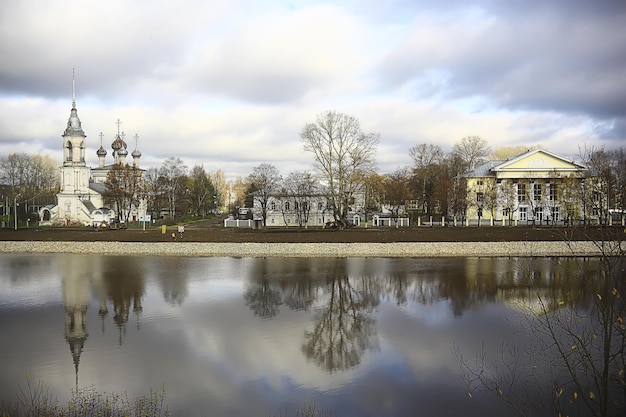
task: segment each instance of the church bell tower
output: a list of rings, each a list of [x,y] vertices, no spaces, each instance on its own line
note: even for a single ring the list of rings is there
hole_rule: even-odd
[[[85,151],[86,147],[85,142],[86,136],[82,128],[81,122],[78,116],[76,105],[76,97],[75,78],[73,73],[72,84],[72,106],[66,128],[62,136],[63,140],[63,164],[61,168],[61,173],[60,196],[80,195],[84,195],[89,193],[90,168],[86,166],[85,155]]]

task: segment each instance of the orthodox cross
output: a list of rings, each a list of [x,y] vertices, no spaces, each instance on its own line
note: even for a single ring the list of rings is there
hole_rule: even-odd
[[[75,102],[75,68],[73,68],[72,71],[73,71],[72,78],[72,107],[74,108],[76,107]]]

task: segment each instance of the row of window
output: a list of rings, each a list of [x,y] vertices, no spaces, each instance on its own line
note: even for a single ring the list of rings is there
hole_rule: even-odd
[[[558,206],[554,207],[550,207],[549,213],[545,213],[546,216],[550,216],[544,218],[544,211],[542,207],[538,207],[534,209],[534,220],[541,222],[544,220],[559,221],[560,217],[560,210]],[[521,221],[526,221],[529,219],[528,207],[518,207],[519,213],[518,219]],[[508,211],[504,216],[508,215]]]
[[[538,202],[542,200],[543,192],[543,184],[537,183],[532,184],[532,195],[533,201]],[[558,193],[558,188],[557,184],[549,184],[548,191],[548,195],[549,201],[556,201]],[[518,202],[522,203],[526,201],[526,184],[518,184]]]
[[[297,224],[297,223],[296,219],[289,218],[285,218],[284,221],[287,225]],[[277,220],[273,217],[272,216],[269,220],[269,224],[271,225],[278,224],[275,220]],[[319,225],[323,225],[323,221],[322,218],[318,218],[317,220],[317,224]],[[280,224],[283,224],[283,221],[280,221]],[[294,220],[293,222],[291,221]]]
[[[533,184],[533,192],[532,197],[534,202],[540,202],[543,195],[543,191],[542,184]],[[527,200],[526,188],[526,184],[517,184],[518,203],[525,203]],[[548,194],[549,201],[556,201],[558,193],[558,188],[556,184],[550,184]],[[484,192],[476,192],[476,200],[479,204],[484,202]],[[480,186],[482,185],[482,181],[477,181],[477,185]]]
[[[305,212],[309,210],[309,205],[307,201],[301,202],[295,201],[293,205],[293,210],[296,211],[301,210]],[[291,205],[289,201],[285,201],[284,204],[284,211],[291,211]],[[279,205],[274,201],[270,203],[270,210],[275,211]],[[324,208],[324,203],[319,202],[317,206],[317,211],[322,211]],[[330,210],[330,206],[326,206],[326,210]]]

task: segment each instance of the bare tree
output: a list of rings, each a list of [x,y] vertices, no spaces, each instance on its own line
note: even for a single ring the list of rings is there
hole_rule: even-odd
[[[364,183],[364,190],[365,194],[364,199],[364,207],[365,221],[368,221],[370,213],[377,212],[381,212],[383,201],[385,197],[385,185],[387,180],[386,176],[373,172],[368,174],[367,174],[363,181]]]
[[[267,163],[263,163],[254,168],[252,173],[248,176],[247,181],[249,185],[254,202],[258,203],[264,226],[266,225],[267,214],[268,208],[268,204],[272,196],[278,192],[281,184],[282,178],[278,170],[274,165]]]
[[[108,173],[105,182],[106,190],[103,196],[106,203],[114,207],[121,221],[128,222],[131,213],[133,209],[138,209],[144,193],[142,174],[142,170],[134,166],[130,166],[126,164],[119,163],[114,165]]]
[[[227,206],[228,202],[229,186],[226,181],[223,171],[218,169],[209,173],[209,177],[215,189],[214,200],[214,205],[217,210],[228,210]]]
[[[14,153],[0,159],[0,182],[3,192],[3,198],[9,198],[16,203],[15,210],[23,213],[19,217],[27,222],[38,219],[32,209],[56,202],[55,195],[58,190],[59,176],[58,164],[51,158],[45,155],[31,155],[24,153]],[[20,202],[26,203],[20,205]]]
[[[505,179],[500,182],[501,183],[496,185],[496,189],[497,199],[496,204],[502,208],[503,217],[508,217],[509,226],[512,221],[514,211],[518,208],[515,199],[515,185],[511,179]]]
[[[342,229],[347,223],[347,218],[350,204],[354,198],[355,192],[363,187],[363,180],[374,167],[374,154],[380,134],[374,133],[363,133],[358,120],[352,116],[332,111],[327,111],[318,115],[316,122],[306,124],[301,133],[301,138],[304,144],[304,150],[314,153],[314,166],[326,183],[328,191],[328,200],[336,223]]]
[[[152,213],[153,217],[159,217],[162,209],[166,206],[165,202],[166,200],[164,180],[163,178],[159,176],[159,169],[155,167],[151,167],[146,170],[144,174],[144,191],[148,206],[148,210]]]
[[[163,180],[161,180],[167,200],[169,213],[172,217],[176,216],[178,207],[183,193],[184,195],[187,170],[187,167],[179,157],[168,157],[159,170],[159,176]]]
[[[462,163],[459,157],[453,153],[447,155],[442,164],[442,171],[444,179],[442,187],[446,194],[447,206],[445,213],[450,214],[454,216],[463,218],[466,214],[468,205],[467,186],[467,178],[463,176],[464,172],[462,167]]]
[[[481,180],[477,186],[471,191],[471,195],[468,195],[468,204],[476,208],[478,217],[478,226],[480,226],[482,217],[484,217],[485,212],[490,213],[490,218],[493,219],[498,205],[497,190],[497,186],[494,182],[483,180]]]
[[[236,214],[238,207],[242,207],[246,206],[246,201],[245,203],[248,187],[248,186],[242,178],[238,177],[233,180],[229,180],[228,201],[227,203],[228,207],[228,212],[231,214]]]
[[[540,149],[542,147],[539,145],[533,145],[529,146],[508,146],[500,147],[494,150],[488,155],[488,159],[494,161],[506,160],[532,150]]]
[[[202,165],[195,165],[191,171],[188,180],[189,197],[195,214],[204,218],[208,211],[214,208],[215,201],[214,197],[215,193],[215,189],[210,179]]]
[[[54,160],[48,156],[42,155],[31,155],[24,153],[14,153],[0,159],[0,183],[9,186],[13,195],[21,194],[22,198],[32,198],[38,195],[43,195],[50,197],[55,193],[58,182],[58,169]]]
[[[466,136],[454,145],[452,152],[460,158],[464,165],[463,167],[465,171],[470,171],[485,162],[488,155],[490,154],[491,150],[488,145],[487,141],[478,136]]]
[[[292,200],[294,204],[294,209],[297,223],[300,227],[307,226],[311,209],[312,199],[317,193],[317,181],[313,175],[307,171],[296,171],[290,173],[285,180],[285,189],[287,198]]]
[[[410,186],[411,176],[409,168],[405,167],[406,168],[400,168],[387,176],[385,199],[384,201],[391,213],[391,217],[395,222],[397,227],[398,218],[402,209],[404,208],[406,201],[410,199]]]
[[[614,164],[614,171],[616,179],[615,182],[615,199],[612,208],[622,210],[623,215],[626,208],[626,153],[623,147],[615,150],[610,154]]]
[[[437,173],[444,159],[444,155],[443,151],[439,145],[429,144],[422,143],[409,148],[409,154],[414,161],[414,172],[418,181],[421,185],[421,193],[422,212],[426,213],[431,211],[431,198],[435,190],[439,185],[434,182],[437,177]]]

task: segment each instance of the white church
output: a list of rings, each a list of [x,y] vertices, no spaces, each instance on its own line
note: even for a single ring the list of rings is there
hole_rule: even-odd
[[[75,94],[75,79],[72,83],[72,106],[67,126],[62,136],[63,140],[63,162],[60,168],[60,190],[57,196],[57,205],[42,207],[39,212],[40,225],[75,225],[98,226],[104,223],[108,223],[119,215],[114,209],[105,206],[103,196],[106,190],[105,183],[108,173],[115,164],[127,164],[126,159],[128,155],[127,145],[124,139],[124,134],[119,132],[119,119],[118,123],[118,131],[111,145],[113,158],[113,164],[105,165],[107,152],[102,145],[102,132],[100,136],[101,141],[100,148],[96,151],[99,161],[98,168],[87,167],[85,159],[86,146],[85,141],[86,137],[77,113]],[[145,213],[145,201],[141,201],[140,207],[135,207],[131,215],[131,220],[137,220],[138,213]],[[139,161],[141,153],[136,147],[132,154],[134,168],[139,168]]]

